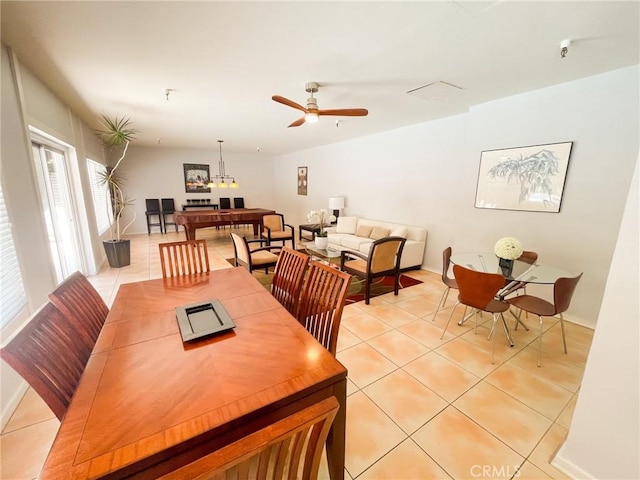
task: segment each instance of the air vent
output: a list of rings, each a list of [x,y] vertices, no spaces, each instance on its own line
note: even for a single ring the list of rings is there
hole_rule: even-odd
[[[442,81],[436,81],[405,92],[408,94],[426,100],[444,100],[450,98],[451,96],[461,92],[463,88],[451,83]]]

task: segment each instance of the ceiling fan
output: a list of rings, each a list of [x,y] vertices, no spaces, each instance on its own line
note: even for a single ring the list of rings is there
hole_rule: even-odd
[[[302,125],[307,122],[312,123],[317,122],[320,116],[326,116],[330,115],[337,116],[364,116],[368,115],[368,110],[363,108],[331,109],[322,110],[318,109],[316,98],[314,98],[313,94],[317,92],[319,87],[318,83],[314,82],[309,82],[305,84],[305,91],[310,93],[311,95],[307,100],[307,104],[306,108],[293,101],[281,96],[277,95],[272,96],[272,100],[304,112],[304,116],[293,122],[287,127],[296,127]]]

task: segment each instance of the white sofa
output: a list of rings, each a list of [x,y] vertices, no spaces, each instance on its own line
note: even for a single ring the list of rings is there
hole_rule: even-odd
[[[400,266],[401,270],[418,269],[422,267],[426,243],[427,232],[424,228],[383,221],[373,220],[355,217],[339,217],[335,226],[325,228],[328,233],[329,248],[340,250],[354,250],[365,254],[369,253],[370,245],[374,240],[389,236],[399,236],[407,239],[402,254]]]

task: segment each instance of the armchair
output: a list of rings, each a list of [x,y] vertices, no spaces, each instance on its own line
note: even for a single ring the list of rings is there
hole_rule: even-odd
[[[234,250],[234,262],[235,266],[242,265],[251,272],[254,270],[264,268],[267,274],[269,267],[275,267],[278,261],[279,256],[272,252],[279,251],[283,248],[279,246],[270,246],[251,249],[250,244],[257,243],[261,245],[266,242],[263,239],[247,240],[245,236],[231,232],[230,234],[233,242]]]
[[[281,214],[275,213],[277,214],[263,215],[263,230],[261,233],[261,238],[266,239],[267,245],[271,245],[271,242],[276,241],[281,241],[284,247],[286,240],[290,240],[292,245],[292,249],[295,249],[295,245],[294,226],[285,223],[284,216]]]

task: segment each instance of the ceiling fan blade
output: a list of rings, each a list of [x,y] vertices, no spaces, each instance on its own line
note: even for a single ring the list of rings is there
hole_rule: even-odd
[[[304,116],[291,123],[288,127],[295,127],[303,125],[305,122],[305,118]]]
[[[294,108],[302,111],[306,113],[307,110],[302,106],[295,102],[284,97],[278,95],[274,95],[271,99],[277,102]]]
[[[363,108],[349,108],[347,109],[336,109],[318,110],[318,115],[320,116],[324,115],[324,116],[328,115],[341,116],[368,116],[368,110]]]

